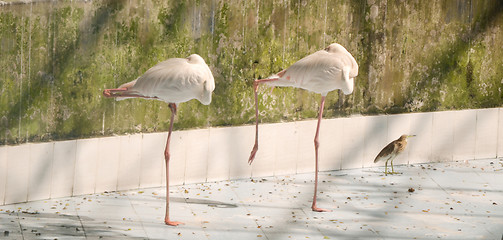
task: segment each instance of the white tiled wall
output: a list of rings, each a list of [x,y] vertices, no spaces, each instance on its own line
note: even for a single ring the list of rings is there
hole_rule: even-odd
[[[453,159],[454,161],[461,160],[467,160],[474,159],[475,155],[475,142],[476,134],[477,116],[476,111],[470,110],[465,110],[463,111],[458,111],[453,114],[455,114],[454,121],[451,123],[454,124],[454,140]]]
[[[5,196],[5,191],[7,176],[7,151],[8,147],[6,146],[2,146],[4,147],[0,147],[0,205],[2,205],[4,204]]]
[[[8,204],[27,201],[28,197],[29,172],[30,148],[30,144],[23,144],[25,145],[13,146],[7,148],[7,174],[5,192],[5,204]]]
[[[209,129],[199,129],[195,130],[187,131],[186,140],[183,147],[185,148],[186,152],[185,177],[185,183],[189,183],[204,182],[207,180],[208,160],[209,144]]]
[[[247,178],[251,177],[252,166],[248,165],[248,158],[254,143],[255,130],[255,126],[239,126],[241,127],[225,128],[210,128],[209,150],[208,161],[208,177],[207,181],[216,181],[232,179]],[[262,127],[260,130],[263,131]]]
[[[296,173],[297,166],[298,152],[298,132],[295,122],[290,122],[276,125],[276,134],[275,138],[276,142],[276,151],[274,169],[274,175],[283,175],[292,174]],[[251,144],[247,144],[248,148],[252,149],[253,143],[252,141]]]
[[[410,123],[410,131],[411,135],[416,135],[416,136],[408,140],[408,144],[407,148],[409,149],[408,162],[410,164],[427,162],[431,161],[432,157],[432,147],[433,123],[433,113],[417,113],[415,114],[411,114]]]
[[[325,171],[332,170],[341,168],[342,158],[342,146],[343,136],[342,132],[343,124],[343,119],[324,119],[321,123],[319,141],[320,144],[319,149],[319,171]],[[314,165],[314,153],[312,154],[311,161]],[[314,152],[314,146],[313,144],[312,147],[311,152]]]
[[[126,190],[138,188],[140,186],[139,181],[140,181],[141,165],[141,158],[142,136],[141,134],[136,134],[134,135],[120,136],[120,158],[118,172],[118,177],[117,190]]]
[[[453,121],[455,118],[455,112],[451,111],[446,111],[444,112],[437,112],[433,113],[432,138],[431,144],[432,148],[432,161],[437,162],[448,161],[452,161],[453,157],[454,137],[454,126]]]
[[[9,146],[0,146],[0,205],[26,201],[100,192],[165,185],[166,181],[164,153],[167,133],[154,133],[122,136]],[[395,164],[491,158],[503,155],[503,109],[479,109],[471,110],[343,118],[321,120],[319,162],[321,171],[328,170],[379,166],[384,163],[373,164],[373,160],[383,147],[403,134],[413,134],[418,136],[409,139],[406,151],[395,160]],[[248,165],[248,158],[254,142],[255,125],[202,129],[173,132],[170,145],[170,185],[189,183],[312,172],[315,165],[314,142],[317,120],[259,125],[259,151],[252,165]]]
[[[54,153],[53,149],[54,143],[50,142],[51,143],[42,143],[30,144],[29,155],[30,153],[30,158],[28,168],[29,168],[28,177],[29,184],[28,187],[28,201],[46,199],[50,198],[51,189],[52,173],[54,155],[52,154]]]
[[[492,109],[482,109],[476,110],[477,116],[476,134],[475,149],[475,154],[477,159],[490,158],[496,157],[496,153],[498,148],[497,144],[498,136],[497,137],[498,129],[498,123],[499,109],[494,108]]]
[[[77,143],[76,139],[69,141],[54,142],[54,155],[52,173],[51,194],[51,198],[55,198],[67,196],[71,196],[73,193],[75,170]]]
[[[357,168],[361,168],[363,166],[364,158],[364,141],[365,137],[364,135],[365,131],[366,119],[365,117],[354,117],[350,118],[343,118],[342,121],[343,130],[342,131],[343,136],[342,145],[342,156],[341,169]]]
[[[397,139],[402,135],[411,135],[411,126],[410,128],[411,120],[411,114],[399,114],[397,115],[391,115],[387,116],[388,123],[387,126],[388,128],[387,141],[390,142]],[[404,151],[405,155],[409,155]]]
[[[165,171],[164,166],[165,159],[164,154],[167,138],[167,133],[152,133],[148,134],[144,134],[143,136],[141,148],[140,175],[140,188],[153,187],[160,186],[162,182],[163,172]]]
[[[96,170],[96,182],[95,191],[98,192],[113,191],[117,190],[117,186],[118,172],[120,157],[120,137],[107,137],[98,139],[98,158]]]
[[[296,130],[298,135],[297,142],[297,150],[295,151],[298,155],[297,159],[296,168],[297,173],[313,172],[315,168],[315,162],[314,139],[316,131],[317,124],[317,120],[310,120],[306,121],[296,122]],[[323,121],[321,124],[321,128],[323,128]],[[278,141],[282,140],[278,137]]]
[[[497,143],[498,147],[497,153],[498,157],[503,157],[503,108],[501,108],[499,109],[498,126],[498,139]]]
[[[207,179],[209,182],[216,181],[228,180],[230,175],[230,165],[231,159],[237,157],[237,149],[234,144],[240,141],[239,136],[232,135],[233,129],[229,128],[210,128],[209,150],[208,157],[208,168]]]
[[[265,124],[259,125],[259,145],[260,149],[257,153],[254,161],[251,166],[252,170],[252,177],[272,176],[274,174],[276,142],[282,140],[282,136],[278,136],[276,130],[277,126],[281,124],[279,123],[277,124]],[[241,159],[246,162],[246,157],[245,159]]]
[[[94,193],[95,188],[97,167],[98,151],[98,139],[84,139],[80,140],[77,140],[76,156],[73,195],[80,195]]]
[[[248,165],[248,159],[251,151],[253,147],[255,134],[255,126],[244,126],[232,128],[232,129],[229,133],[229,138],[227,142],[222,144],[231,144],[233,157],[230,158],[229,175],[230,179],[236,179],[247,178],[251,177],[252,166]],[[215,165],[211,161],[210,164]],[[260,152],[260,146],[259,149]]]

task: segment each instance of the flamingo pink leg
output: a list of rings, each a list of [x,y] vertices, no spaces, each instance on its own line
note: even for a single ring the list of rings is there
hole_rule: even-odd
[[[254,93],[256,109],[255,108],[256,118],[256,126],[255,143],[250,155],[248,162],[251,165],[255,157],[256,153],[258,150],[258,92],[257,94],[258,89],[258,85],[262,83],[267,82],[278,80],[278,78],[273,78],[269,79],[263,79],[255,80],[254,83]]]
[[[127,88],[119,88],[115,89],[106,89],[103,91],[103,95],[106,97],[110,98],[117,97],[117,93],[122,92],[128,91],[127,90]]]
[[[319,130],[323,112],[325,99],[325,96],[322,96],[321,101],[319,114],[316,133],[314,140],[315,150],[315,186],[313,199],[312,210],[319,212],[328,212],[332,210],[330,210],[319,208],[316,205],[317,192],[318,178],[318,172],[319,168],[318,163],[318,158],[319,136]],[[255,144],[251,152],[248,163],[251,164],[253,161],[258,150],[258,97],[257,93],[259,84],[266,82],[275,81],[279,78],[272,78],[270,79],[262,79],[254,81],[254,90],[256,110],[256,125]],[[284,70],[277,74],[281,77],[284,73]]]
[[[169,162],[170,158],[169,147],[172,130],[173,126],[174,116],[176,113],[176,106],[174,103],[170,103],[169,106],[172,112],[171,117],[169,131],[164,154],[165,155],[166,169],[166,207],[165,220],[164,220],[166,225],[175,226],[180,225],[178,224],[183,224],[182,222],[172,221],[170,221],[169,216]]]
[[[166,165],[166,206],[165,221],[164,219],[166,225],[176,226],[184,223],[175,221],[170,221],[169,216],[169,159],[170,161],[169,147],[172,130],[173,129],[174,117],[176,114],[176,104],[170,102],[169,106],[172,113],[171,116],[169,131],[165,149],[164,153]],[[119,94],[127,91],[127,88],[120,88],[116,89],[106,89],[103,91],[103,95],[110,98],[121,97],[136,97],[150,99],[157,99],[157,97],[148,97],[140,95],[134,94]]]
[[[320,106],[319,115],[318,119],[316,132],[314,140],[315,150],[315,181],[314,194],[313,199],[312,210],[318,212],[329,212],[332,210],[322,209],[317,207],[316,204],[317,193],[318,179],[318,172],[319,168],[318,159],[319,136],[319,132],[323,111],[325,99],[325,96],[322,96]]]
[[[255,81],[254,86],[255,103],[256,107],[255,111],[256,115],[256,127],[255,142],[254,146],[250,154],[250,156],[248,162],[251,165],[255,157],[256,153],[258,150],[258,104],[257,87],[258,85]]]
[[[157,97],[149,97],[137,94],[129,93],[124,93],[127,92],[128,88],[118,88],[116,89],[105,89],[103,92],[103,96],[108,97],[106,98],[125,97],[135,97],[149,99],[157,99]]]

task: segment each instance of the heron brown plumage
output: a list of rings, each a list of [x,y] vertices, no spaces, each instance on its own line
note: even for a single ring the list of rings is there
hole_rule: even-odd
[[[376,163],[382,160],[386,160],[385,165],[385,174],[396,174],[396,172],[394,172],[393,166],[393,162],[394,158],[404,150],[407,145],[407,138],[416,136],[414,135],[401,135],[398,139],[393,141],[383,148],[376,157],[374,161],[374,163]],[[391,164],[392,171],[390,172],[387,171],[387,166],[389,160]]]

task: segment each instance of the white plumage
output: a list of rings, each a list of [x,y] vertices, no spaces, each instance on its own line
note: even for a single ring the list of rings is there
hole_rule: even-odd
[[[341,89],[344,94],[352,94],[354,85],[354,79],[358,74],[358,64],[354,58],[344,47],[337,43],[333,43],[323,50],[318,51],[299,60],[286,69],[266,79],[259,79],[254,82],[255,91],[256,119],[256,126],[255,143],[250,155],[248,162],[252,163],[258,150],[258,101],[257,92],[258,84],[264,83],[273,86],[284,86],[295,87],[305,89],[322,95],[321,100],[316,133],[314,140],[315,150],[315,183],[312,210],[321,212],[329,210],[318,208],[316,205],[316,199],[318,179],[318,160],[319,132],[325,99],[327,93],[336,89]]]
[[[278,78],[274,81],[268,81],[267,84],[273,86],[287,86],[301,88],[326,96],[329,92],[340,88],[345,94],[349,94],[353,92],[354,79],[358,74],[358,65],[353,57],[344,47],[337,43],[333,43],[323,50],[320,50],[299,60],[283,71],[268,78]]]
[[[166,210],[164,224],[176,226],[182,223],[170,220],[169,215],[169,167],[170,153],[169,148],[171,135],[173,127],[174,117],[178,103],[185,102],[194,99],[199,100],[202,104],[207,105],[211,103],[211,96],[215,86],[213,75],[202,57],[196,54],[193,54],[186,58],[173,58],[159,63],[148,70],[141,76],[130,82],[126,83],[115,89],[105,89],[102,94],[106,97],[112,97],[120,100],[128,98],[136,98],[157,99],[168,103],[172,112],[168,136],[164,153],[166,164]]]
[[[186,58],[172,58],[159,63],[148,70],[141,76],[135,80],[121,85],[118,89],[127,89],[126,91],[122,91],[118,100],[137,97],[154,98],[169,103],[174,103],[176,104],[194,99],[199,100],[202,104],[206,105],[210,104],[212,93],[215,87],[214,78],[208,66],[205,62],[203,58],[196,54],[193,54]]]

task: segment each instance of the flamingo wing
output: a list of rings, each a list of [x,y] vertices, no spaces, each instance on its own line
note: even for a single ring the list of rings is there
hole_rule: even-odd
[[[214,80],[210,70],[205,63],[191,63],[185,58],[174,58],[161,62],[148,70],[141,76],[137,79],[135,84],[128,90],[135,91],[145,96],[151,97],[155,97],[163,101],[171,103],[178,103],[187,101],[196,98],[204,104],[211,102],[211,93],[214,89]],[[209,100],[208,98],[209,91]]]
[[[340,52],[328,52],[325,50],[320,50],[296,62],[279,74],[279,80],[268,83],[271,85],[278,86],[289,86],[301,88],[325,95],[329,92],[338,89],[343,89],[345,93],[349,94],[353,88],[353,83],[352,79],[354,75],[354,68],[353,63],[354,59],[348,52],[348,55]],[[356,72],[358,71],[356,66]]]

